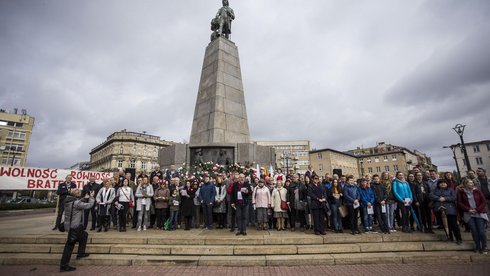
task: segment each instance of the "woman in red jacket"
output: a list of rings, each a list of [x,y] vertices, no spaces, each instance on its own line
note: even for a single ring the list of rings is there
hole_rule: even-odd
[[[465,222],[469,225],[475,245],[474,253],[479,252],[487,255],[488,253],[487,241],[485,229],[485,225],[488,221],[488,217],[486,211],[486,201],[482,192],[474,187],[473,180],[466,178],[463,183],[463,188],[458,190],[457,199],[457,207],[464,213],[463,218]]]

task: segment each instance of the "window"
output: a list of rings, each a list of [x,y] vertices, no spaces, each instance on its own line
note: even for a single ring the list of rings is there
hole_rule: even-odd
[[[385,171],[388,172],[389,172],[389,166],[385,166]]]
[[[371,163],[371,159],[367,159],[367,162],[370,163]]]
[[[8,136],[8,138],[21,139],[25,139],[26,133],[24,132],[14,131],[16,132],[12,131],[9,131]]]
[[[124,150],[122,146],[119,150],[119,154],[123,154],[124,152]]]
[[[141,169],[145,170],[146,168],[146,163],[144,162],[142,162],[141,167]]]
[[[480,150],[479,145],[475,145],[474,147],[473,145],[473,150],[476,154],[476,152],[480,152]]]
[[[322,153],[321,152],[317,154],[317,158],[318,160],[322,160]]]
[[[2,158],[0,163],[3,164],[7,164],[8,163],[8,159],[6,158]]]
[[[375,159],[375,162],[379,162],[379,158],[377,156]]]
[[[387,162],[388,160],[388,156],[386,155],[384,156],[383,157],[384,161]]]
[[[481,157],[476,157],[476,161],[477,165],[482,165],[483,163],[483,161]]]
[[[12,144],[8,146],[7,145],[6,150],[15,151],[23,151],[23,145],[21,144]]]
[[[368,170],[369,173],[372,173],[373,171],[372,167],[369,167]]]
[[[136,162],[134,159],[130,161],[130,168],[133,168],[133,170],[136,166]]]
[[[123,166],[123,161],[122,160],[118,160],[117,162],[117,166],[118,168],[122,168]]]
[[[381,172],[381,167],[377,166],[379,167],[376,167],[376,172],[379,173]]]
[[[397,154],[393,154],[392,156],[392,160],[395,161],[397,160]]]
[[[467,160],[463,158],[463,165],[466,166],[467,166],[466,161]]]
[[[490,144],[486,144],[487,150],[490,151]]]
[[[323,171],[323,164],[319,164],[319,171]]]
[[[13,122],[8,122],[8,126],[18,127],[22,128],[20,127],[23,127],[23,123]]]
[[[398,170],[399,170],[398,165],[394,165],[393,168],[396,173]]]

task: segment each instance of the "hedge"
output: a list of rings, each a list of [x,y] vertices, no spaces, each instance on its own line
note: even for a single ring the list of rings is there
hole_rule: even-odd
[[[41,204],[42,203],[22,203],[18,204],[12,203],[3,203],[5,204],[0,204],[0,210],[17,210],[36,209],[50,208],[54,208],[56,207],[56,203]]]

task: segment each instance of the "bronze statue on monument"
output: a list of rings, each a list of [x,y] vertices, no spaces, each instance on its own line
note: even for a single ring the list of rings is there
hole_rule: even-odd
[[[211,22],[211,29],[213,32],[211,35],[211,41],[212,41],[219,37],[223,37],[227,39],[231,39],[231,24],[235,17],[233,9],[229,7],[229,3],[228,0],[223,0],[222,2],[223,6],[218,11],[215,17]]]

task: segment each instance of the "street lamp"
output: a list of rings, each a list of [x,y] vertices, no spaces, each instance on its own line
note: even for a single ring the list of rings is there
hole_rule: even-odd
[[[458,178],[461,179],[461,175],[459,167],[456,156],[455,152],[457,147],[461,147],[461,143],[460,145],[459,143],[453,147],[449,146],[443,146],[443,148],[448,148],[452,150],[453,154],[453,158],[456,164],[457,171],[458,175]]]
[[[284,160],[285,158],[286,170],[286,175],[289,171],[289,160],[291,159],[290,155],[291,157],[291,152],[287,151],[286,150],[283,154]]]
[[[461,144],[462,148],[466,164],[467,168],[467,172],[471,170],[471,165],[468,157],[466,148],[463,137],[464,130],[466,125],[458,124],[452,129],[458,134],[459,138],[460,136]]]

